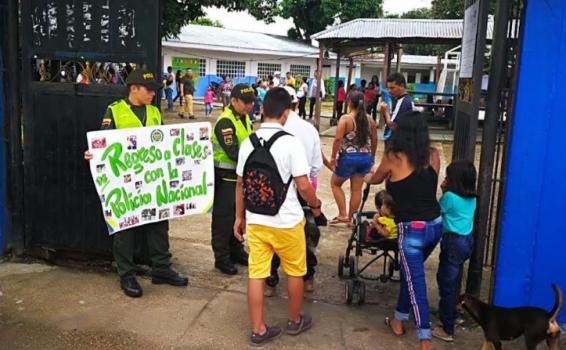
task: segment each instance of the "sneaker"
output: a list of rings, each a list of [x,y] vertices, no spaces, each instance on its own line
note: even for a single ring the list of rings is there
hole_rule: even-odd
[[[250,339],[251,345],[254,346],[261,346],[266,343],[273,340],[278,338],[281,336],[282,332],[281,328],[277,327],[266,327],[266,331],[262,334],[256,334],[252,332]]]
[[[432,336],[438,339],[442,340],[446,342],[454,342],[454,338],[453,335],[450,335],[445,332],[441,327],[435,327],[432,332]]]
[[[314,281],[311,277],[311,279],[305,280],[304,283],[304,292],[308,292],[309,293],[314,292]]]
[[[297,322],[288,321],[286,329],[288,335],[297,335],[311,328],[312,326],[312,317],[307,314],[303,314],[305,315],[301,315],[299,321]]]
[[[178,116],[183,119],[184,118],[185,118],[184,114],[180,113],[179,112]]]
[[[272,287],[268,285],[266,285],[264,292],[264,296],[267,297],[271,297],[275,295],[275,287]]]

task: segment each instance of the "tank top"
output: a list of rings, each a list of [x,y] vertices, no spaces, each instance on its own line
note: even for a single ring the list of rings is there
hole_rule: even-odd
[[[438,182],[438,175],[433,168],[429,166],[420,172],[413,171],[410,175],[403,179],[398,181],[387,181],[386,185],[386,189],[391,195],[395,203],[394,210],[396,222],[425,221],[430,221],[435,219],[440,216],[440,207],[436,197],[436,193]]]
[[[356,130],[357,129],[355,119],[351,118],[354,124],[354,129],[346,134],[342,140],[340,149],[340,153],[367,153],[371,152],[370,147],[370,139],[369,135],[364,145],[360,146],[355,144]]]

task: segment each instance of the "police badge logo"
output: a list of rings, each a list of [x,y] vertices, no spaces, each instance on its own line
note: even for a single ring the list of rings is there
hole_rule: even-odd
[[[164,137],[164,135],[162,131],[158,129],[154,130],[153,130],[150,135],[152,143],[153,142],[159,142],[163,141]]]
[[[222,138],[224,139],[224,143],[228,146],[231,146],[233,143],[233,136],[231,135],[226,135]]]

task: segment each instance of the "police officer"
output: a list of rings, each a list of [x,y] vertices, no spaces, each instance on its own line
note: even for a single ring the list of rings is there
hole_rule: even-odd
[[[146,240],[152,265],[152,284],[167,284],[175,286],[188,286],[188,278],[181,276],[171,268],[171,255],[169,251],[168,228],[168,221],[161,221],[117,232],[113,237],[113,253],[120,279],[120,285],[126,295],[130,297],[141,297],[143,292],[135,277],[136,266],[134,260],[135,241]],[[127,99],[114,102],[108,108],[102,120],[101,130],[142,127],[162,125],[161,115],[158,109],[150,103],[161,86],[155,79],[153,73],[139,68],[130,73],[126,80],[128,91]],[[86,160],[92,159],[92,154],[87,150],[84,156]]]
[[[215,258],[215,267],[223,273],[231,275],[237,274],[236,263],[247,266],[248,255],[243,248],[242,244],[233,236],[233,227],[235,220],[235,197],[236,175],[235,171],[238,158],[239,147],[242,143],[253,131],[249,116],[253,108],[255,97],[253,88],[245,84],[237,84],[233,89],[230,96],[230,103],[218,117],[212,137],[215,172],[215,187],[211,229],[212,233],[212,246]]]

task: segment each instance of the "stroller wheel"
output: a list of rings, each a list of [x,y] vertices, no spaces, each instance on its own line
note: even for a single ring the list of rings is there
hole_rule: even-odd
[[[338,266],[338,277],[342,279],[344,276],[344,260],[345,262],[344,256],[340,255],[339,257]]]
[[[366,285],[364,281],[358,281],[358,286],[357,290],[358,298],[358,305],[362,305],[365,304],[366,292]]]
[[[349,275],[352,279],[353,278],[357,275],[357,270],[356,261],[354,256],[350,256],[349,259]]]
[[[346,302],[348,305],[352,304],[354,293],[354,282],[351,280],[349,280],[345,282],[345,292]]]

